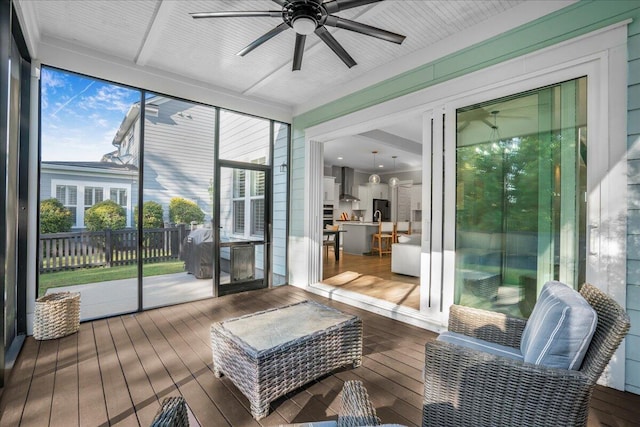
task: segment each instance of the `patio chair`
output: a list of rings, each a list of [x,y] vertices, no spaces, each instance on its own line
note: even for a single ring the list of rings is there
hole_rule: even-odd
[[[352,380],[350,381],[345,381],[342,391],[342,403],[340,412],[339,412],[337,421],[323,421],[293,424],[286,425],[290,427],[349,427],[372,426],[380,426],[380,421],[376,414],[375,409],[371,403],[366,389],[361,381]],[[281,425],[281,427],[285,427],[285,425]]]
[[[463,425],[468,426],[586,426],[590,399],[594,386],[630,327],[629,317],[615,301],[593,286],[585,283],[579,294],[567,286],[563,285],[592,307],[598,321],[592,321],[590,341],[575,342],[586,349],[581,365],[577,356],[569,360],[575,369],[556,368],[543,364],[530,363],[525,354],[530,349],[524,347],[525,341],[539,338],[531,332],[541,325],[537,323],[540,314],[549,318],[549,300],[541,293],[529,320],[467,307],[453,305],[450,314],[448,335],[474,344],[457,345],[447,338],[427,343],[425,349],[425,378],[423,412],[423,426]],[[541,334],[548,344],[553,346],[560,339],[554,334]],[[586,322],[580,312],[572,326],[583,326]],[[564,343],[576,337],[572,328],[568,333]],[[523,348],[524,360],[515,356]],[[562,314],[572,316],[573,306]],[[492,353],[478,349],[490,349]]]

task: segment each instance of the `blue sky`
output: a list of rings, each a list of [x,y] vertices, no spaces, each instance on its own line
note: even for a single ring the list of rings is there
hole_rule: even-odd
[[[130,106],[140,100],[140,92],[105,82],[54,69],[43,67],[41,71],[41,118],[42,148],[41,155],[43,161],[100,161],[103,154],[114,151],[115,147],[111,143],[119,126]]]

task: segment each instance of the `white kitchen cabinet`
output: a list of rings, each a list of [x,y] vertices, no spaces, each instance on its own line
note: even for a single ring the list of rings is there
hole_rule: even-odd
[[[361,200],[357,202],[353,202],[352,207],[353,210],[360,210],[364,211],[365,221],[367,217],[367,212],[369,218],[371,218],[372,200],[370,195],[370,191],[368,185],[359,185],[357,188],[357,194],[354,195]]]
[[[323,200],[324,204],[333,204],[335,197],[335,177],[331,177],[325,176],[323,179]]]
[[[388,184],[384,183],[385,184],[369,184],[369,187],[371,199],[389,199],[389,189]]]

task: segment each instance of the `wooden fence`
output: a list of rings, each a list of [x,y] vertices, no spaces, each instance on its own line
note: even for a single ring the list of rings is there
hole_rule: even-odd
[[[44,234],[40,234],[39,259],[39,268],[41,273],[102,266],[106,267],[136,264],[138,259],[137,229],[113,230],[108,230],[93,232],[75,232]],[[182,243],[188,232],[184,224],[169,228],[147,229],[143,231],[141,258],[143,263],[154,263],[179,259]]]

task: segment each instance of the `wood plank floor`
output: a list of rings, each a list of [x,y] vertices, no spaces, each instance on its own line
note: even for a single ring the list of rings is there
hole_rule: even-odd
[[[391,256],[387,254],[382,257],[376,256],[361,256],[341,253],[340,260],[336,262],[333,251],[329,251],[329,257],[325,256],[323,260],[323,278],[322,283],[388,301],[418,310],[420,303],[420,278],[398,274],[391,272]]]
[[[310,294],[292,286],[284,286],[271,290],[260,290],[162,308],[146,312],[83,323],[78,333],[58,340],[42,341],[27,338],[0,402],[0,426],[148,426],[164,397],[183,395],[194,415],[203,426],[269,426],[285,423],[335,418],[340,405],[338,395],[345,380],[358,379],[364,381],[379,415],[384,422],[417,426],[421,420],[422,380],[425,342],[435,338],[434,333]],[[226,377],[215,378],[212,371],[209,331],[212,322],[298,301],[311,298],[362,317],[364,326],[364,362],[360,368],[338,370],[274,402],[269,416],[257,422],[250,417],[248,401]],[[632,426],[640,420],[640,396],[599,387],[593,396],[589,425]]]

